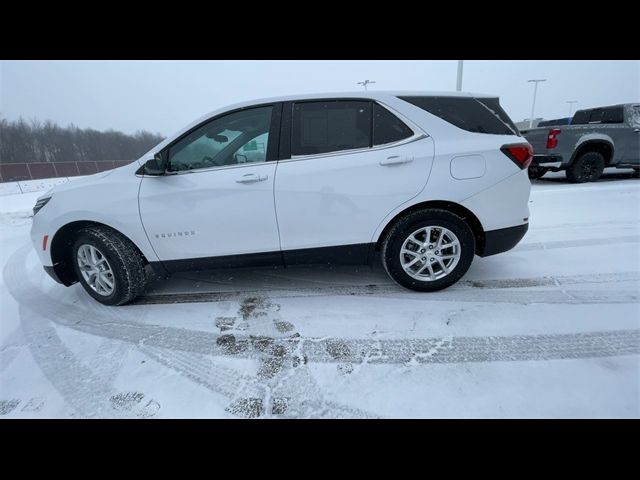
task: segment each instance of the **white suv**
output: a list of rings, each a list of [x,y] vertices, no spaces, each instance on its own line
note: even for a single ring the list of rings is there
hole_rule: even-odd
[[[123,305],[142,293],[151,270],[164,276],[173,272],[245,265],[340,264],[370,264],[379,254],[388,274],[400,285],[419,291],[434,291],[453,284],[465,274],[475,254],[486,256],[509,250],[519,242],[528,229],[530,182],[526,171],[532,155],[531,147],[521,136],[494,96],[463,93],[387,92],[362,92],[358,93],[294,96],[242,103],[209,114],[169,138],[130,165],[55,187],[36,202],[31,236],[45,271],[66,287],[79,281],[93,298],[107,305]]]

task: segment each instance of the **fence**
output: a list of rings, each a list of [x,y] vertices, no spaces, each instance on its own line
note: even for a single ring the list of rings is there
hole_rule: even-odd
[[[0,164],[0,182],[5,182],[33,180],[62,177],[71,177],[92,174],[126,165],[132,163],[132,161],[81,161],[77,162],[62,162],[40,163],[16,163]]]

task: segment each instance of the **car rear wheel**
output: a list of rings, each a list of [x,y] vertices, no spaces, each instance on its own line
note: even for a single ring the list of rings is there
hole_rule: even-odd
[[[443,289],[458,281],[467,272],[475,253],[475,240],[472,230],[462,218],[448,211],[439,209],[427,209],[412,213],[401,219],[388,233],[383,243],[381,252],[383,264],[387,272],[395,282],[409,289],[420,291],[435,291]]]
[[[144,261],[141,254],[129,240],[117,232],[107,227],[95,226],[80,230],[72,247],[73,262],[77,277],[84,288],[94,299],[106,305],[121,305],[129,302],[145,290],[147,280]]]
[[[602,174],[605,166],[605,161],[603,155],[597,152],[591,151],[583,154],[574,161],[569,167],[566,172],[567,179],[574,183],[596,182]]]

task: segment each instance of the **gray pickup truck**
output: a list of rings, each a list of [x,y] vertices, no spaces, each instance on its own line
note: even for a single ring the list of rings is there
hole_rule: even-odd
[[[534,157],[529,170],[529,178],[539,178],[549,171],[558,171],[565,170],[568,181],[579,183],[597,181],[606,167],[633,168],[636,176],[640,174],[640,104],[635,103],[580,110],[575,113],[569,125],[554,125],[522,130],[521,133],[533,147]]]

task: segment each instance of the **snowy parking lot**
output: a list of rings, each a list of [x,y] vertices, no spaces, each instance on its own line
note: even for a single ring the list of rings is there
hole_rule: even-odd
[[[39,264],[29,238],[31,208],[40,192],[0,196],[0,343],[0,418],[143,418],[238,417],[282,418],[513,417],[640,417],[640,180],[614,170],[594,184],[569,185],[562,174],[551,174],[532,183],[530,230],[521,243],[509,253],[485,258],[476,257],[467,275],[457,285],[438,293],[416,293],[395,285],[380,267],[307,267],[221,271],[180,275],[153,283],[147,295],[128,307],[106,307],[92,300],[78,284],[66,289],[50,280]]]

